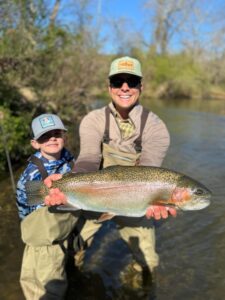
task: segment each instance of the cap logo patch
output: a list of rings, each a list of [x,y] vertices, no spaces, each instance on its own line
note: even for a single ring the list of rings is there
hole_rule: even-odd
[[[46,117],[46,116],[44,117],[39,119],[40,123],[42,127],[42,128],[46,128],[52,126],[56,125],[55,124],[55,123],[52,117],[50,116]]]
[[[134,70],[134,65],[133,61],[123,60],[124,61],[119,61],[118,64],[118,69]]]

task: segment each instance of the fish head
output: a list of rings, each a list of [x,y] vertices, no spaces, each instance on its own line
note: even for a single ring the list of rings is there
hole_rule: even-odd
[[[176,207],[184,211],[195,210],[200,210],[205,208],[210,205],[210,200],[212,195],[211,191],[209,189],[199,182],[189,177],[184,175],[179,178],[178,183],[172,194],[172,198],[171,200],[175,207]]]

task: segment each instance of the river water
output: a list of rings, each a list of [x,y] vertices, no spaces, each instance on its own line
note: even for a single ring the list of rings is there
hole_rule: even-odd
[[[212,191],[213,195],[211,206],[201,211],[179,213],[176,218],[172,218],[156,223],[157,248],[160,258],[160,264],[157,274],[157,281],[156,300],[219,300],[224,299],[225,291],[225,176],[225,103],[198,103],[182,102],[179,106],[172,104],[166,106],[161,103],[148,106],[165,121],[171,134],[171,146],[164,162],[164,166],[184,173],[200,181]],[[128,283],[121,281],[119,275],[131,260],[131,255],[125,244],[119,239],[118,234],[113,224],[109,222],[104,227],[97,235],[92,247],[88,250],[85,265],[86,271],[92,272],[92,276],[86,280],[74,279],[71,296],[67,299],[91,300],[144,299],[151,300],[150,296],[141,296],[137,291],[127,288]],[[15,204],[9,181],[0,182],[1,193],[0,197],[0,271],[1,275],[0,284],[0,300],[20,300],[24,299],[18,282],[23,246],[20,240],[19,225]],[[149,105],[145,101],[145,106]]]

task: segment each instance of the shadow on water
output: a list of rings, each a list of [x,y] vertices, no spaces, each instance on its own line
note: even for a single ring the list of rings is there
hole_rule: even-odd
[[[156,229],[157,243],[157,248],[160,258],[160,264],[157,274],[157,300],[172,300],[220,300],[224,298],[225,290],[225,257],[224,253],[225,233],[225,200],[225,116],[201,112],[195,112],[190,109],[165,108],[161,107],[152,109],[167,123],[171,136],[171,146],[164,162],[164,166],[184,173],[200,181],[212,191],[213,196],[211,205],[202,211],[179,213],[176,218],[170,218],[165,221],[158,222]],[[70,294],[67,300],[120,300],[149,299],[149,297],[141,297],[137,290],[129,289],[129,285],[121,281],[121,273],[132,260],[131,254],[127,246],[119,237],[113,223],[107,222],[98,233],[91,248],[87,250],[84,271],[80,273],[76,270],[70,271],[75,274],[70,279]],[[19,225],[14,199],[10,190],[9,181],[0,183],[1,190],[0,197],[0,228],[1,232],[0,247],[0,272],[5,275],[0,278],[0,290],[1,300],[22,300],[23,296],[19,286],[19,273],[23,246],[20,240]]]
[[[130,299],[151,300],[156,299],[152,297],[154,291],[152,281],[151,274],[145,270],[143,274],[135,272],[126,268],[132,260],[131,254],[126,243],[121,239],[117,230],[114,222],[107,222],[98,232],[92,245],[87,251],[83,267],[81,272],[70,265],[69,275],[73,274],[70,278],[70,286],[68,291],[67,300],[80,299],[106,300],[117,299],[126,300]],[[133,237],[130,242],[135,244],[135,247],[139,248],[139,242],[137,237]]]

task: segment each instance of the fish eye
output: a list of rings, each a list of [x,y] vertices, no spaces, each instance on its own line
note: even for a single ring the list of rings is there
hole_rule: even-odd
[[[204,191],[203,190],[198,188],[198,189],[195,190],[194,194],[199,195],[203,195],[204,193]]]

